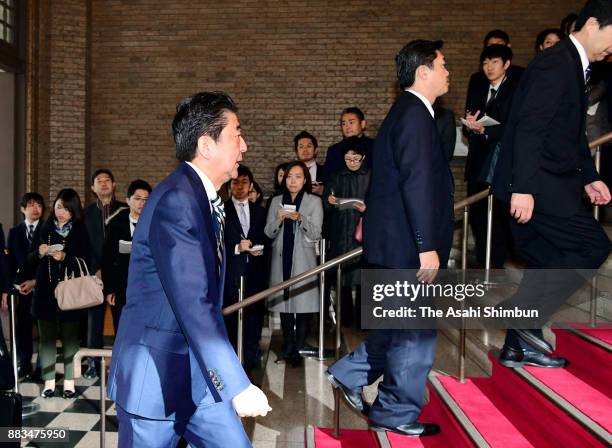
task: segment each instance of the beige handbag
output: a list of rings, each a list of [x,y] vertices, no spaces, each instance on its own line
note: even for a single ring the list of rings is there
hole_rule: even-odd
[[[68,277],[67,266],[65,270],[65,278],[57,284],[54,294],[58,302],[58,305],[61,310],[75,310],[93,307],[100,304],[104,301],[102,281],[96,275],[90,275],[85,261],[77,257],[76,261],[79,267],[80,276],[76,277],[74,272],[71,277]]]

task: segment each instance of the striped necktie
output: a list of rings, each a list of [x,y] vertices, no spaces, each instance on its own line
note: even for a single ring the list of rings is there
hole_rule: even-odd
[[[217,240],[217,250],[218,266],[220,271],[223,258],[224,230],[225,220],[225,216],[224,205],[220,197],[216,196],[211,202],[213,214],[213,219],[215,227],[215,233]]]
[[[31,224],[29,224],[27,228],[26,234],[29,247],[33,246],[32,245],[33,240],[34,226]]]

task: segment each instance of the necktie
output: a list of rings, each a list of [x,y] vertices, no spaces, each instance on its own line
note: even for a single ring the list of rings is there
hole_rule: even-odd
[[[28,243],[30,247],[31,247],[33,240],[34,225],[30,224],[28,225],[28,229],[26,233]]]
[[[222,262],[223,258],[223,238],[224,234],[225,214],[223,202],[219,196],[218,196],[211,201],[213,213],[213,219],[215,226],[215,232],[217,240],[217,253],[219,272],[220,272]]]
[[[591,74],[591,69],[589,64],[585,70],[585,85],[587,85],[589,81]]]
[[[497,89],[493,88],[490,88],[490,92],[489,99],[487,101],[487,105],[492,101],[493,101],[497,93]]]
[[[246,238],[248,234],[249,230],[249,227],[245,209],[246,205],[245,203],[239,203],[239,218],[243,233],[243,237]]]

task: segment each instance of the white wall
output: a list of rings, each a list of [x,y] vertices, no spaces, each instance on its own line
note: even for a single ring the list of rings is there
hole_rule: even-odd
[[[15,150],[14,146],[15,138],[14,132],[15,126],[15,115],[14,111],[15,93],[15,81],[13,73],[0,72],[0,223],[2,223],[6,238],[7,231],[14,224],[14,197],[15,169]]]

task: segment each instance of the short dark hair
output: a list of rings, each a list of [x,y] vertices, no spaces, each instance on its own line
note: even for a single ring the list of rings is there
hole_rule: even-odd
[[[437,56],[437,51],[443,47],[443,40],[434,41],[424,40],[414,40],[406,44],[395,57],[397,76],[401,89],[408,88],[414,84],[416,71],[421,65],[425,65],[430,68],[433,68],[433,62]]]
[[[579,12],[575,22],[575,31],[580,31],[590,17],[597,19],[600,29],[607,26],[612,25],[612,5],[610,0],[588,0],[580,12]]]
[[[114,176],[111,170],[106,168],[100,168],[102,169],[98,169],[92,174],[91,179],[91,185],[94,185],[95,181],[96,178],[101,174],[105,174],[109,176],[112,182],[115,182]]]
[[[44,215],[45,207],[44,199],[41,194],[40,194],[36,192],[26,192],[21,199],[20,203],[20,207],[22,208],[26,208],[28,204],[28,203],[33,202],[37,203],[41,206],[43,215]]]
[[[66,188],[59,191],[53,203],[49,218],[49,222],[52,223],[56,220],[55,211],[55,205],[58,200],[61,200],[64,208],[70,212],[73,221],[78,222],[82,221],[83,217],[83,210],[80,198],[77,192],[71,188]]]
[[[496,38],[501,39],[505,42],[506,46],[510,44],[510,38],[507,32],[504,31],[500,29],[496,29],[489,31],[485,36],[483,42],[483,46],[487,46],[487,42],[492,38]]]
[[[311,134],[305,130],[303,130],[294,137],[294,148],[297,152],[298,143],[300,139],[307,138],[311,140],[315,148],[318,148],[318,143],[316,138]]]
[[[132,181],[129,186],[127,192],[127,198],[131,198],[135,191],[140,189],[145,190],[150,194],[152,192],[152,188],[149,183],[141,179],[137,179],[137,180]]]
[[[504,63],[512,60],[513,54],[511,48],[505,45],[498,44],[494,44],[484,48],[480,56],[480,62],[483,63],[485,59],[501,58]]]
[[[223,129],[227,124],[226,112],[237,112],[237,107],[231,98],[225,92],[200,92],[185,98],[177,105],[177,111],[173,120],[172,127],[173,136],[176,148],[176,158],[181,161],[191,161],[195,158],[198,139],[202,136],[207,135],[217,142]]]
[[[341,118],[346,114],[353,114],[357,116],[360,122],[365,120],[365,116],[362,110],[357,107],[347,107],[342,111],[340,119]]]
[[[283,177],[281,186],[283,190],[287,190],[286,183],[287,176],[290,170],[298,165],[302,169],[306,182],[303,188],[307,193],[312,193],[312,181],[309,170],[303,162],[299,161],[293,161],[288,163],[285,169],[285,172]]]
[[[240,164],[237,171],[238,173],[237,177],[247,176],[249,180],[250,183],[254,183],[254,178],[252,173],[250,169],[245,165]]]
[[[344,140],[343,155],[346,155],[350,151],[354,151],[354,152],[363,156],[366,153],[364,144],[360,138],[356,136],[352,136]]]
[[[540,48],[543,45],[546,38],[549,34],[555,34],[561,41],[565,36],[562,30],[557,28],[550,28],[542,31],[537,35],[535,43],[535,52],[538,53],[541,51]]]
[[[572,24],[576,22],[578,15],[574,13],[569,13],[568,15],[563,18],[560,24],[560,28],[566,37],[570,34],[570,29]]]
[[[263,202],[263,191],[259,184],[256,181],[252,181],[252,187],[253,189],[258,195],[255,201],[255,204],[261,205]]]
[[[285,172],[287,171],[285,169],[288,163],[289,162],[284,162],[279,164],[275,167],[274,176],[274,186],[275,190],[279,190],[281,188],[281,184],[278,181],[278,174],[281,169]]]

